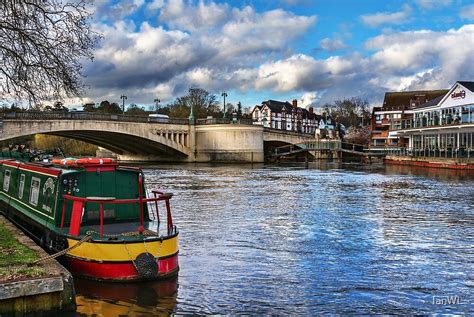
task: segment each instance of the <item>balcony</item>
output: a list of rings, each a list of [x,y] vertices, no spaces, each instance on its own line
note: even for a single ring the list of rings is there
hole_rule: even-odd
[[[468,120],[464,120],[458,117],[453,119],[452,117],[440,118],[429,118],[431,119],[424,118],[410,119],[402,120],[401,123],[395,123],[390,125],[390,130],[398,130],[413,129],[433,127],[439,127],[454,126],[472,124],[474,123],[474,119]]]

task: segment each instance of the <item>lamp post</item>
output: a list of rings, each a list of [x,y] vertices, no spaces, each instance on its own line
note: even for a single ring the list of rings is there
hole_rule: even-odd
[[[155,98],[154,101],[156,109],[157,114],[158,113],[160,100],[161,99]]]
[[[120,99],[122,99],[122,113],[124,116],[125,109],[124,111],[125,107],[125,101],[127,98],[127,96],[126,95],[122,95],[121,94]]]
[[[224,109],[223,118],[227,117],[226,116],[226,105],[225,98],[228,96],[226,92],[224,92],[226,91],[222,92],[221,96],[223,96],[224,100]]]

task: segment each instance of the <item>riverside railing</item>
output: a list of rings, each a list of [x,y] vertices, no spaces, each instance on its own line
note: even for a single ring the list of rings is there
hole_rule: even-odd
[[[399,130],[420,128],[429,127],[436,127],[457,125],[461,125],[474,124],[474,118],[470,120],[464,120],[460,117],[451,118],[450,116],[446,118],[442,118],[438,119],[439,118],[429,119],[425,118],[409,119],[405,119],[397,122],[393,122],[390,126],[390,130]]]
[[[399,147],[397,148],[388,148],[384,150],[386,154],[394,155],[398,156],[419,157],[446,158],[465,158],[469,159],[474,158],[474,148],[413,148]]]

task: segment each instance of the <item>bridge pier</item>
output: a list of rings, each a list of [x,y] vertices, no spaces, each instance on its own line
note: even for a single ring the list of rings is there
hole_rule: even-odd
[[[130,161],[151,162],[155,161],[170,162],[209,162],[260,163],[264,161],[263,142],[263,130],[261,126],[249,125],[219,124],[221,125],[207,125],[199,126],[191,125],[189,129],[187,143],[188,141],[189,152],[188,156],[181,156],[165,154],[158,152],[155,154],[132,154],[126,153],[118,155],[119,161]]]

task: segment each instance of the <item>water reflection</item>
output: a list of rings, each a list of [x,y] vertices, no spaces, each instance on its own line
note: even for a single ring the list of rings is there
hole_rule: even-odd
[[[93,315],[112,316],[143,316],[143,314],[159,316],[166,316],[170,315],[176,311],[177,299],[178,281],[177,277],[172,279],[158,282],[134,283],[107,283],[81,279],[75,279],[76,299],[77,309],[76,316],[89,316]]]
[[[441,168],[419,167],[415,167],[399,165],[386,165],[384,170],[387,174],[394,175],[409,175],[432,178],[442,181],[470,181],[474,180],[474,170],[467,170],[445,169]]]

